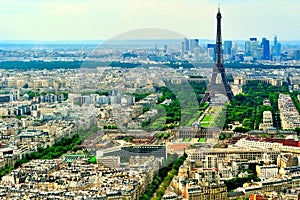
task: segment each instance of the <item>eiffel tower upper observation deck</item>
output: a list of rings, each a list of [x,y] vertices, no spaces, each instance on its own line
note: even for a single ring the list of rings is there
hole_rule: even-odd
[[[224,103],[232,100],[234,95],[233,94],[231,90],[230,86],[228,82],[223,63],[222,48],[221,27],[221,19],[222,17],[220,12],[220,8],[218,8],[218,12],[216,17],[217,19],[217,26],[216,47],[216,53],[215,64],[214,62],[212,77],[209,84],[208,83],[207,89],[201,101],[201,103],[203,103],[209,101],[212,103],[219,103],[223,104]]]

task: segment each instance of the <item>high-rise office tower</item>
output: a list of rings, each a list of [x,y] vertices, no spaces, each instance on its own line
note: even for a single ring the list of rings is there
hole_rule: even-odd
[[[263,51],[261,45],[257,39],[257,38],[252,37],[254,38],[250,38],[248,42],[247,40],[245,43],[245,55],[248,56],[252,56],[254,60],[255,59],[261,59],[263,55]]]
[[[190,51],[193,52],[194,52],[194,49],[199,46],[198,41],[199,43],[198,39],[191,39],[190,42]]]
[[[237,54],[238,50],[238,43],[236,42],[234,42],[232,50],[232,55],[233,55]]]
[[[167,53],[167,48],[168,48],[166,43],[164,46],[164,53]]]
[[[258,38],[250,38],[250,55],[255,59],[259,59],[261,58],[260,53],[261,55],[260,50],[261,52],[261,46],[258,40],[256,39]]]
[[[294,53],[294,60],[300,60],[300,50],[295,50]]]
[[[214,49],[214,53],[216,53],[216,44],[207,44],[207,49],[213,48]]]
[[[185,52],[188,52],[190,49],[189,39],[185,38],[184,38]]]
[[[272,56],[280,56],[281,54],[281,43],[278,42],[277,35],[275,35],[274,40],[274,46],[272,48]]]
[[[265,39],[267,38],[262,38],[262,42],[261,45],[263,49],[263,60],[269,60],[270,58],[270,47],[269,40]]]
[[[232,41],[224,41],[224,49],[223,54],[231,55],[232,53]]]
[[[183,56],[185,52],[185,43],[183,42],[181,42],[181,56]]]
[[[210,102],[214,103],[215,99],[212,98],[218,98],[217,95],[223,95],[227,97],[227,101],[231,101],[233,98],[233,94],[231,90],[230,86],[228,82],[223,63],[222,48],[221,27],[221,19],[222,17],[220,12],[220,8],[218,9],[217,18],[217,26],[216,47],[216,56],[215,63],[213,67],[213,71],[211,80],[207,87],[207,89],[201,101],[201,103],[203,103],[207,101],[212,101]],[[224,102],[215,102],[218,103],[226,103]],[[218,81],[217,79],[218,76]]]
[[[207,49],[208,55],[208,56],[212,58],[214,61],[215,57],[215,49],[213,48],[209,48]]]
[[[281,43],[277,43],[277,46],[276,51],[278,56],[282,55],[281,54]]]
[[[195,47],[194,50],[194,57],[195,61],[199,61],[200,59],[200,48],[199,47]]]
[[[245,54],[246,56],[250,56],[250,41],[245,41]]]
[[[196,39],[194,40],[197,48],[199,45],[199,39]]]

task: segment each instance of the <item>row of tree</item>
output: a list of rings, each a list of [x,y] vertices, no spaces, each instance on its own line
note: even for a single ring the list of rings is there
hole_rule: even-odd
[[[81,61],[74,61],[70,62],[60,61],[47,62],[39,61],[32,61],[28,62],[18,61],[2,61],[4,62],[0,62],[0,68],[3,69],[15,69],[24,71],[29,70],[35,69],[36,70],[42,70],[46,69],[50,70],[57,69],[73,69],[80,68],[83,62]]]
[[[104,124],[103,129],[118,129],[118,126],[114,125],[105,125]]]
[[[135,100],[136,102],[141,100],[145,98],[152,93],[147,92],[145,93],[132,93],[131,95],[135,97]]]
[[[249,166],[249,169],[240,172],[247,172],[247,176],[241,177],[237,177],[227,180],[224,182],[227,188],[228,193],[229,192],[232,191],[237,188],[240,187],[242,187],[244,183],[251,182],[258,182],[261,180],[257,177],[256,172],[256,167],[255,169],[256,164],[255,163],[251,163]]]
[[[183,163],[187,157],[187,154],[183,154],[185,155],[181,156],[175,160],[175,155],[170,156],[166,161],[166,163],[165,167],[159,170],[159,174],[153,179],[152,183],[150,183],[145,193],[141,196],[140,200],[147,200],[151,199],[156,200],[162,199],[162,195],[163,196],[165,191],[169,185],[175,175],[177,175],[179,168]]]
[[[14,166],[16,168],[23,164],[28,162],[32,160],[33,159],[54,159],[59,157],[63,155],[63,154],[76,149],[77,151],[79,145],[83,142],[82,141],[78,134],[76,134],[71,137],[72,138],[64,137],[59,141],[54,144],[50,147],[45,148],[39,147],[36,152],[29,153],[24,156],[25,157],[21,159],[16,162]]]
[[[299,113],[300,113],[300,103],[298,99],[298,94],[299,96],[300,92],[293,92],[292,94],[291,92],[291,97]]]
[[[227,117],[225,122],[224,129],[229,128],[228,124],[233,123],[236,121],[242,123],[244,130],[259,129],[259,125],[262,121],[263,111],[271,111],[273,116],[273,122],[274,122],[273,126],[279,129],[281,128],[280,119],[275,115],[279,112],[278,109],[278,98],[280,93],[289,93],[288,87],[287,83],[282,86],[273,86],[268,83],[258,81],[254,81],[248,81],[246,85],[243,86],[243,94],[237,94],[228,106],[227,104]],[[265,99],[270,101],[271,106],[262,105]]]
[[[209,106],[208,103],[200,105],[200,103],[202,96],[205,92],[206,88],[206,82],[203,81],[199,83],[191,82],[176,85],[176,84],[172,85],[170,84],[170,88],[166,87],[157,87],[155,90],[163,95],[158,98],[158,103],[161,103],[167,99],[173,100],[170,104],[166,105],[162,105],[166,112],[166,123],[169,124],[176,122],[180,122],[180,125],[186,125],[196,112],[200,110],[205,110]]]
[[[163,139],[161,138],[165,139],[169,138],[170,134],[168,133],[164,133],[160,132],[157,136],[158,139]]]
[[[117,61],[111,62],[89,61],[54,61],[50,62],[36,61],[25,62],[21,61],[4,61],[0,63],[0,69],[13,69],[26,70],[39,69],[41,70],[46,69],[50,70],[57,69],[65,69],[88,68],[95,68],[99,66],[106,66],[126,68],[133,68],[142,66],[147,68],[147,64],[133,63],[124,63]],[[250,64],[244,64],[237,62],[227,63],[225,65],[226,68],[240,68],[247,69],[251,68],[268,69],[281,69],[287,67],[282,65],[274,65],[254,64],[256,65]],[[186,68],[202,67],[206,68],[210,68],[214,63],[194,63],[192,64],[186,61],[182,61],[181,63],[173,62],[168,63],[170,64],[166,64],[165,63],[166,67],[177,68],[181,67]],[[300,68],[300,66],[292,66],[295,68]],[[153,65],[148,65],[151,66]]]
[[[7,174],[11,172],[14,168],[15,167],[11,166],[5,165],[4,167],[0,168],[0,179]]]
[[[225,184],[227,188],[227,191],[232,191],[237,188],[240,187],[242,187],[244,183],[250,182],[252,181],[257,182],[261,180],[255,175],[257,174],[252,173],[247,176],[245,177],[236,177],[232,179],[228,180],[225,180]]]
[[[157,92],[162,94],[163,95],[159,97],[158,102],[159,103],[161,103],[168,99],[172,100],[171,101],[171,103],[167,105],[166,104],[162,105],[162,106],[166,113],[166,124],[170,124],[176,122],[176,121],[179,122],[181,118],[181,111],[180,104],[176,96],[169,88],[165,87],[158,87],[156,88]],[[168,129],[167,128],[167,126],[164,126],[162,130]]]

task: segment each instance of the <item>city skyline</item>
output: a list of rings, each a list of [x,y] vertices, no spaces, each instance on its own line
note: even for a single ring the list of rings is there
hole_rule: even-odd
[[[134,200],[176,200],[213,199],[217,200],[250,199],[300,199],[300,38],[295,36],[299,30],[297,8],[300,4],[294,0],[281,1],[232,0],[130,0],[0,0],[0,144],[0,199],[111,199]]]
[[[172,1],[167,0],[163,1],[154,0],[150,1],[138,1],[134,0],[122,1],[118,0],[108,1],[100,1],[92,0],[86,1],[80,0],[72,1],[66,0],[60,1],[56,0],[54,1],[44,0],[39,2],[30,0],[26,1],[14,0],[8,2],[0,0],[1,10],[0,15],[1,23],[0,40],[29,40],[46,41],[69,40],[106,40],[123,33],[129,31],[146,28],[154,28],[170,30],[191,38],[215,39],[215,14],[217,11],[218,1],[211,1],[205,0],[197,1],[193,0],[185,1]],[[223,28],[223,40],[245,40],[251,37],[263,37],[272,38],[277,34],[279,40],[300,40],[296,33],[300,31],[300,26],[297,26],[297,22],[300,18],[297,14],[297,7],[300,6],[300,2],[293,0],[283,2],[267,0],[263,2],[246,0],[241,2],[234,0],[221,0],[221,7]]]

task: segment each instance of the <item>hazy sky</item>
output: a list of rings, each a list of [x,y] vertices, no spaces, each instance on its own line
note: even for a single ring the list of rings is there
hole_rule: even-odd
[[[256,37],[260,38],[264,36],[270,39],[277,33],[279,40],[300,40],[300,0],[294,0],[184,0],[0,0],[0,40],[93,40],[108,39],[119,34],[136,29],[151,28],[156,28],[172,30],[191,38],[196,38],[215,39],[216,14],[219,1],[221,3],[223,39],[247,39],[250,37]]]

